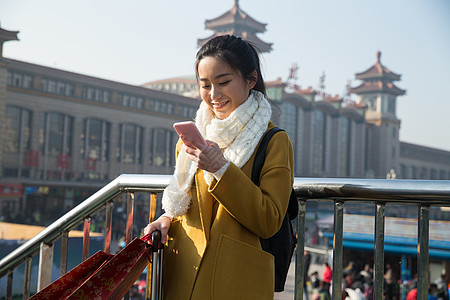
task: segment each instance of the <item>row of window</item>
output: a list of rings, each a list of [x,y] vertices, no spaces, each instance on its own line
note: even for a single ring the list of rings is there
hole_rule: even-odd
[[[442,180],[446,180],[450,179],[450,171],[443,170],[439,170],[432,168],[419,167],[413,166],[409,166],[402,164],[401,163],[400,168],[401,175],[403,179],[421,179]]]
[[[30,74],[14,70],[8,70],[7,86],[33,90],[38,90],[50,94],[68,97],[79,98],[100,103],[113,104],[117,104],[121,106],[126,107],[160,113],[174,115],[184,118],[194,118],[197,107],[150,98],[138,95],[110,90],[84,84],[80,86],[79,91],[76,92],[78,84],[59,79],[39,76],[34,76]],[[115,102],[112,98],[117,97]]]
[[[401,155],[405,157],[408,157],[416,159],[425,160],[438,163],[449,163],[450,161],[450,155],[448,154],[441,153],[437,153],[433,151],[429,151],[425,149],[421,149],[413,147],[403,146],[401,148]]]
[[[158,83],[160,84],[155,84],[149,85],[151,88],[160,90],[174,92],[174,91],[179,92],[196,90],[198,89],[198,85],[197,84],[179,83]]]
[[[171,130],[164,128],[154,128],[147,130],[139,125],[126,123],[120,124],[118,133],[113,133],[111,129],[111,123],[98,119],[85,119],[82,125],[80,139],[80,149],[74,149],[74,118],[68,115],[51,112],[43,113],[40,118],[39,127],[39,151],[31,150],[31,139],[30,134],[33,115],[31,111],[19,107],[7,105],[6,112],[5,132],[3,150],[5,154],[15,154],[20,153],[24,158],[25,167],[30,166],[37,167],[43,164],[38,161],[44,157],[53,157],[57,158],[58,167],[64,169],[70,169],[70,158],[74,155],[74,151],[79,151],[81,158],[90,163],[87,168],[95,171],[97,162],[105,162],[110,161],[112,155],[117,162],[130,163],[146,163],[155,166],[174,166],[174,149],[178,136]],[[149,147],[149,154],[145,162],[143,158],[144,141],[145,135],[148,135]],[[111,134],[117,134],[119,137],[117,145],[111,145]]]
[[[362,101],[366,104],[369,111],[377,111],[379,112],[396,114],[396,98],[392,96],[388,96],[384,98],[380,96],[372,95],[368,95],[370,96],[364,96]]]

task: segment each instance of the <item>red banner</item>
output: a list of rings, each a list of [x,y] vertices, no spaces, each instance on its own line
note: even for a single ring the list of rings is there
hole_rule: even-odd
[[[0,196],[5,196],[18,197],[22,196],[23,192],[23,185],[21,184],[0,184]]]

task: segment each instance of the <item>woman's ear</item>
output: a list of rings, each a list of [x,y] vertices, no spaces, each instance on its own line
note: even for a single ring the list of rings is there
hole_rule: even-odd
[[[250,74],[249,78],[251,78],[248,81],[249,88],[252,89],[254,88],[258,79],[258,75],[256,70],[253,70]]]

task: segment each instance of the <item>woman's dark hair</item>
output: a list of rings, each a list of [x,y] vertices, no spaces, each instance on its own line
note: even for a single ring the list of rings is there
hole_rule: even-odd
[[[260,62],[257,51],[257,48],[249,42],[233,35],[222,35],[214,38],[210,40],[200,48],[196,55],[195,70],[197,78],[198,80],[198,66],[200,61],[205,57],[212,57],[221,60],[227,64],[234,70],[238,70],[245,80],[255,80],[256,83],[253,89],[266,95],[266,90],[260,67]],[[254,77],[253,71],[257,71],[257,78]]]

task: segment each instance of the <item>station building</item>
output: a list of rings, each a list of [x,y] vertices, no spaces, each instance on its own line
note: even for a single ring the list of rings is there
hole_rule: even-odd
[[[182,77],[149,82],[139,86],[126,84],[3,57],[2,51],[3,43],[16,40],[18,32],[0,29],[0,216],[5,220],[31,218],[36,211],[46,212],[45,219],[51,220],[76,205],[117,176],[124,173],[172,174],[175,162],[174,151],[177,136],[172,127],[173,122],[193,119],[200,102],[195,77]],[[293,144],[295,159],[295,176],[312,177],[393,178],[450,180],[450,152],[399,141],[400,121],[396,114],[397,97],[405,95],[406,91],[395,85],[402,77],[381,64],[381,53],[377,53],[375,64],[355,77],[362,82],[359,86],[351,88],[350,92],[356,95],[356,101],[328,95],[312,88],[300,89],[278,79],[267,82],[268,96],[273,112],[273,121],[288,132]],[[250,38],[264,52],[270,51],[272,44],[261,41],[256,34],[265,31],[265,25],[248,16],[235,1],[233,8],[219,17],[206,22],[207,28],[214,30],[214,35],[230,33]],[[199,47],[206,39],[198,39]]]

